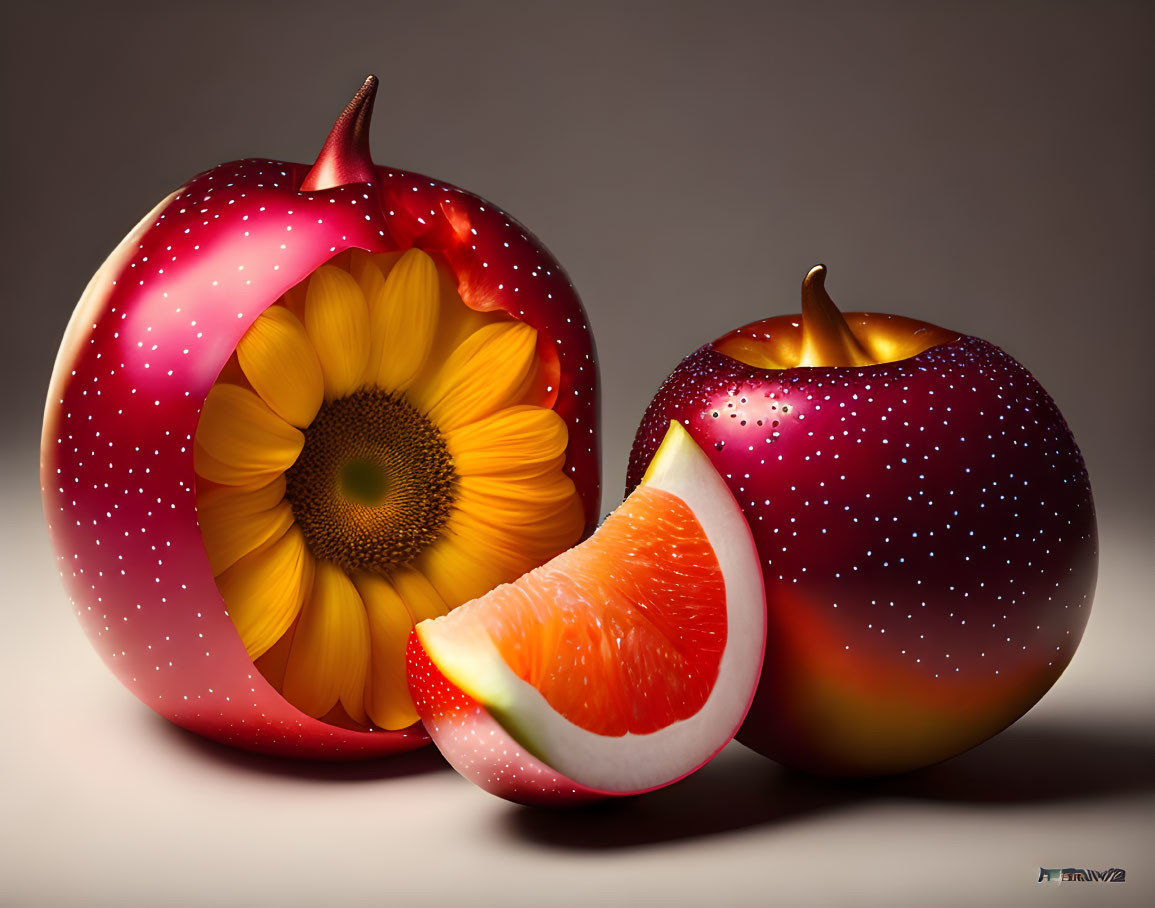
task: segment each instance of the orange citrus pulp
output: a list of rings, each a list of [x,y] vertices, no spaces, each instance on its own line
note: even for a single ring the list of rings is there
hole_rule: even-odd
[[[496,648],[515,675],[539,690],[551,707],[579,727],[601,735],[648,734],[699,712],[714,686],[727,637],[725,586],[717,557],[694,513],[680,498],[659,488],[642,487],[585,543],[485,596],[485,626]],[[469,603],[448,618],[447,622],[470,621]]]

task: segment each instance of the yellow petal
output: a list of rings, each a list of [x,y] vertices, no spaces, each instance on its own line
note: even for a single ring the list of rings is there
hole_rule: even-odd
[[[307,296],[308,279],[307,278],[285,292],[279,301],[297,317],[299,321],[304,322],[305,305]]]
[[[448,607],[452,609],[485,593],[501,583],[515,579],[521,572],[512,574],[494,560],[484,560],[484,556],[474,557],[467,544],[454,534],[446,532],[414,561],[414,567],[426,577]]]
[[[369,316],[364,296],[356,280],[346,271],[331,265],[323,265],[311,275],[308,285],[304,324],[318,356],[323,374],[326,398],[331,399],[348,395],[360,386],[369,351]]]
[[[250,658],[256,659],[266,652],[290,627],[300,610],[305,596],[312,582],[313,558],[307,551],[302,533],[294,525],[277,540],[243,557],[217,578],[217,585]]]
[[[292,508],[284,498],[286,480],[282,474],[267,484],[258,486],[213,488],[198,495],[197,510],[205,546],[213,573],[217,575],[233,565],[243,556],[269,542],[280,538],[293,523]]]
[[[350,271],[360,286],[370,312],[370,333],[369,344],[370,350],[363,379],[366,384],[374,384],[384,339],[377,331],[373,330],[373,311],[384,294],[386,277],[402,256],[401,252],[373,254],[355,248],[352,252]]]
[[[504,580],[513,579],[571,547],[579,540],[584,524],[584,516],[580,501],[576,495],[566,499],[557,510],[536,513],[517,512],[507,501],[503,507],[495,498],[482,503],[474,499],[464,502],[451,516],[447,530],[475,560],[496,565],[505,572]]]
[[[385,275],[375,256],[361,250],[356,250],[352,258],[351,272],[361,289],[370,314],[369,352],[363,382],[368,385],[375,384],[384,338],[373,326],[373,312],[383,296],[385,287]],[[393,264],[400,258],[400,253],[395,253]]]
[[[401,256],[401,252],[393,252],[372,254],[360,249],[353,249],[351,258],[350,272],[358,282],[367,301],[371,300],[373,292],[378,291],[383,286],[384,280]]]
[[[573,528],[571,503],[579,499],[572,479],[559,472],[536,477],[512,476],[459,476],[457,487],[456,505],[464,513],[508,531],[521,531],[532,526],[542,530],[546,527]],[[566,531],[559,529],[560,536],[566,536]],[[575,529],[580,533],[581,523]]]
[[[563,460],[569,434],[564,420],[553,410],[532,406],[516,406],[507,408],[445,434],[444,438],[459,476],[524,472],[532,472],[533,465],[540,465],[543,472],[560,464],[559,457]]]
[[[295,632],[296,622],[294,622],[275,644],[259,657],[253,660],[255,665],[268,682],[278,691],[282,688],[285,668]]]
[[[460,478],[456,504],[443,535],[454,543],[459,551],[467,552],[471,562],[494,566],[501,576],[501,582],[508,582],[578,543],[585,524],[584,510],[572,481],[560,472],[536,476],[503,475]],[[431,581],[438,582],[430,572]]]
[[[206,399],[197,429],[194,451],[194,467],[199,474],[212,481],[228,485],[245,485],[270,480],[293,464],[303,447],[304,435],[276,414],[252,391],[228,383],[218,383],[213,386]]]
[[[439,282],[439,308],[438,327],[430,357],[431,361],[419,381],[436,374],[437,367],[447,359],[456,348],[478,329],[496,321],[509,322],[514,320],[503,312],[475,310],[464,303],[458,291],[458,282],[456,276],[442,260],[437,262]]]
[[[363,250],[357,249],[351,251],[350,273],[357,282],[367,303],[371,309],[374,296],[380,293],[384,286],[384,275],[374,255]]]
[[[414,624],[427,619],[439,617],[447,613],[449,609],[441,596],[422,573],[409,566],[392,569],[390,578],[412,617]]]
[[[235,349],[218,374],[216,381],[218,383],[228,383],[251,389],[251,385],[240,366]]]
[[[254,475],[248,471],[242,470],[220,461],[208,454],[198,442],[194,440],[194,470],[200,478],[226,485],[242,486],[254,483],[263,484],[268,482],[278,474],[275,473]]]
[[[406,648],[413,621],[399,594],[387,580],[377,575],[363,574],[356,579],[356,585],[364,603],[370,631],[371,657],[369,676],[366,688],[366,709],[374,724],[385,729],[395,730],[407,727],[419,720],[408,690],[406,667]]]
[[[517,403],[532,387],[536,363],[536,330],[521,322],[495,322],[480,328],[455,349],[439,372],[425,387],[413,389],[419,407],[445,432],[486,417],[503,408]]]
[[[301,711],[318,718],[329,712],[338,701],[354,721],[365,722],[364,691],[370,651],[368,619],[361,598],[349,577],[332,562],[319,561],[312,591],[302,610],[285,670],[283,695]]]
[[[238,343],[237,354],[241,368],[254,389],[273,411],[295,426],[305,429],[312,421],[324,400],[324,386],[320,363],[303,325],[293,313],[283,306],[272,306],[259,316]]]
[[[371,344],[367,370],[368,380],[388,391],[405,390],[411,384],[426,362],[437,325],[439,310],[439,278],[436,266],[429,255],[418,249],[410,249],[402,255],[387,277],[368,299],[370,315]]]

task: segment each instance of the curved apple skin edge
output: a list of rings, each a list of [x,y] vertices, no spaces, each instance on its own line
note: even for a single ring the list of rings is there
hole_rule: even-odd
[[[705,766],[733,737],[751,706],[765,649],[765,597],[753,537],[732,495],[683,426],[673,421],[643,480],[689,501],[714,545],[723,544],[727,560],[719,559],[727,585],[728,640],[717,682],[701,711],[649,735],[600,736],[580,728],[555,713],[538,691],[512,673],[480,623],[466,637],[456,629],[448,641],[439,632],[441,619],[422,622],[411,634],[407,652],[409,686],[418,712],[433,741],[456,770],[486,791],[515,802],[537,806],[560,806],[643,793],[670,785]],[[615,787],[584,784],[563,770],[568,765],[574,775],[596,766],[614,780]],[[741,710],[726,712],[726,703],[741,702]],[[437,645],[438,663],[429,654],[430,645]]]

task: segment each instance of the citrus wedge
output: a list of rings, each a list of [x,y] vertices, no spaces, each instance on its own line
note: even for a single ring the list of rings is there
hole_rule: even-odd
[[[484,789],[518,802],[551,804],[644,792],[670,784],[706,764],[733,736],[746,715],[761,673],[766,619],[763,581],[750,528],[725,482],[681,425],[674,421],[639,486],[590,538],[512,583],[503,585],[442,617],[418,623],[408,644],[408,681],[416,708],[434,742],[457,770]]]

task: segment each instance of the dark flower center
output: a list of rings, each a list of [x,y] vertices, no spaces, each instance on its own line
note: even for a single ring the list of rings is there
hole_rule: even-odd
[[[390,567],[406,565],[439,537],[454,503],[455,469],[440,432],[402,396],[368,388],[324,404],[305,433],[305,445],[296,462],[286,473],[286,496],[313,556],[333,562],[348,572],[365,571],[386,573]]]

